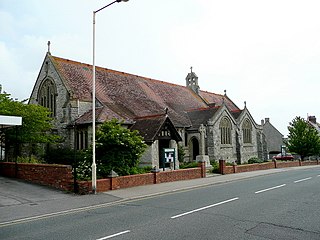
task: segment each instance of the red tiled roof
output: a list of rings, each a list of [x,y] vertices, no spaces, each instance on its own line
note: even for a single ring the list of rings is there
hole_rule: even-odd
[[[234,104],[232,100],[227,97],[226,95],[222,95],[208,92],[204,91],[200,91],[200,95],[203,99],[209,103],[215,103],[217,107],[218,106],[222,106],[224,102],[230,111],[236,111],[240,109]]]
[[[198,109],[194,110],[188,112],[188,115],[192,123],[192,128],[191,126],[190,130],[197,130],[200,126],[202,124],[206,123],[209,119],[213,117],[215,113],[219,110],[220,107],[216,107],[202,109]]]
[[[130,119],[124,116],[122,116],[114,112],[107,107],[103,106],[105,107],[96,108],[96,122],[98,123],[102,123],[108,120],[111,120],[115,118],[124,121],[124,123],[131,124],[134,122]],[[92,123],[92,109],[84,114],[76,120],[76,124],[87,124]]]
[[[150,115],[163,114],[165,107],[169,109],[168,114],[170,118],[175,126],[191,126],[191,122],[186,112],[190,109],[208,108],[208,105],[197,95],[187,87],[147,78],[104,68],[96,67],[96,98],[105,106],[104,110],[105,114],[117,117],[122,117],[122,119],[132,119]],[[79,99],[82,101],[92,101],[92,66],[90,65],[61,58],[50,56],[51,59],[63,80],[66,86],[70,91],[70,97],[73,99]],[[238,110],[237,106],[227,97],[220,95],[203,91],[200,92],[201,97],[209,103],[215,103],[217,107],[222,105],[223,99],[230,110]],[[83,120],[87,119],[89,122],[90,112],[85,118],[83,115]]]
[[[172,138],[178,141],[182,140],[179,134],[166,114],[160,114],[158,115],[148,116],[135,119],[136,121],[132,127],[129,129],[139,131],[140,135],[143,137],[146,142],[152,142],[156,139],[159,132],[166,122],[168,126],[170,126],[169,130],[170,130]]]

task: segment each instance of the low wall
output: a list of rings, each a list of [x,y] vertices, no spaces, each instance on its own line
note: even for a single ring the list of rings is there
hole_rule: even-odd
[[[70,191],[74,190],[74,184],[72,172],[72,167],[67,165],[43,164],[20,163],[6,162],[0,162],[0,175],[8,177],[12,177],[43,185],[49,186],[63,190]],[[199,164],[198,168],[176,170],[172,171],[158,171],[151,173],[126,176],[121,176],[97,180],[97,192],[103,192],[123,188],[159,183],[202,178],[206,176],[205,162]],[[92,192],[92,181],[78,181],[77,183],[79,192],[84,194]]]
[[[311,161],[289,161],[285,162],[273,160],[272,162],[269,162],[257,164],[251,164],[239,165],[227,166],[225,160],[219,160],[219,172],[222,174],[228,174],[246,172],[251,171],[264,170],[276,168],[296,167],[301,166],[315,165],[319,165],[319,160]]]
[[[156,171],[152,173],[133,175],[125,176],[121,176],[97,180],[97,184],[96,189],[97,192],[103,192],[118,189],[131,187],[138,186],[168,182],[187,180],[206,177],[206,173],[205,162],[204,163],[200,163],[198,168],[183,169],[171,171],[172,170],[166,171]],[[92,192],[92,181],[79,181],[78,184],[80,193],[88,193]]]
[[[6,162],[0,162],[0,175],[8,177],[12,177],[25,180],[31,182],[56,188],[69,191],[73,189],[73,182],[72,167],[67,165],[43,164],[20,163]]]

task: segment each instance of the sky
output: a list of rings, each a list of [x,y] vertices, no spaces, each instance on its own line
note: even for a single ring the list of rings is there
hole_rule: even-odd
[[[199,79],[200,90],[223,94],[225,89],[227,95],[240,109],[244,109],[244,102],[256,122],[260,124],[262,119],[269,118],[271,123],[284,135],[288,134],[287,126],[297,115],[305,118],[312,115],[320,119],[320,112],[318,95],[320,87],[320,0],[314,0],[172,0],[131,0],[114,4],[96,14],[96,65],[107,68],[181,85],[185,85],[185,79],[192,66]],[[0,0],[0,83],[3,90],[20,101],[29,98],[48,48],[47,41],[51,42],[50,50],[52,55],[85,63],[92,64],[93,12],[113,1],[102,0]]]

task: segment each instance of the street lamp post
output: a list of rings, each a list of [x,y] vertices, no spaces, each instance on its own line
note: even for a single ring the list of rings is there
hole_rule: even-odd
[[[96,96],[95,85],[96,76],[95,75],[95,17],[96,13],[97,13],[102,10],[117,2],[126,2],[130,0],[115,0],[109,4],[95,11],[93,11],[93,68],[92,89],[92,132],[93,136],[92,141],[93,154],[92,165],[92,190],[95,195],[96,193],[96,138],[95,134],[96,126],[96,111],[95,100]]]

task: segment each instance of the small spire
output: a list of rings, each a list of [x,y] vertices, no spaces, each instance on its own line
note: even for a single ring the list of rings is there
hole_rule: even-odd
[[[224,94],[226,97],[227,93],[227,90],[224,90]]]
[[[246,109],[246,101],[244,101],[244,106]]]
[[[168,108],[166,106],[165,110],[165,114],[168,115]]]
[[[191,68],[191,74],[192,72],[193,67],[191,65],[190,70]]]
[[[47,44],[48,45],[48,49],[47,53],[50,54],[52,54],[50,52],[50,48],[51,42],[49,40]]]

